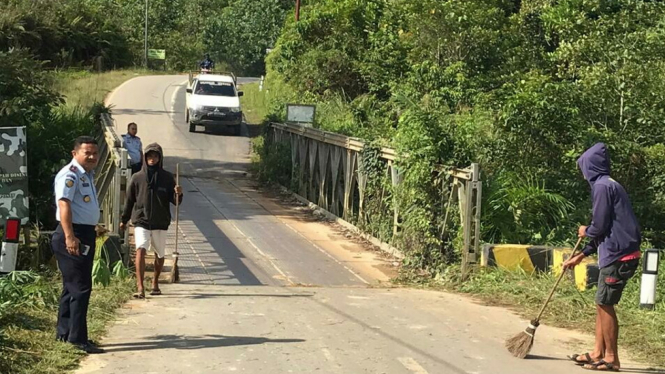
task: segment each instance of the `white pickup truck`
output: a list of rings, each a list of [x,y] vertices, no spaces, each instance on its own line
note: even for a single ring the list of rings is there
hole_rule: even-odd
[[[205,126],[206,131],[217,131],[223,127],[231,127],[235,135],[240,135],[242,121],[243,117],[239,97],[243,96],[243,92],[237,90],[235,77],[231,75],[214,74],[199,74],[192,79],[186,90],[186,118],[190,132],[195,132],[197,125]]]

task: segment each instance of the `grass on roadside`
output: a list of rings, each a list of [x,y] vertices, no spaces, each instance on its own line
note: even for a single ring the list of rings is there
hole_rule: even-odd
[[[240,88],[244,95],[241,99],[241,104],[247,123],[252,124],[261,124],[266,119],[269,112],[269,103],[264,91],[259,91],[259,83],[243,84]]]
[[[62,373],[77,367],[79,359],[84,355],[66,343],[58,342],[54,339],[56,335],[55,327],[57,315],[57,299],[60,292],[59,279],[53,276],[49,283],[40,285],[40,291],[44,301],[43,305],[24,306],[14,309],[7,310],[0,319],[0,325],[4,331],[0,347],[0,372],[16,374],[33,374]],[[128,300],[134,287],[134,281],[128,278],[124,280],[116,279],[106,288],[95,286],[93,291],[88,315],[89,327],[89,335],[91,339],[98,340],[103,334],[109,321],[114,318],[114,311]]]
[[[555,277],[549,274],[530,274],[523,272],[513,272],[495,268],[481,270],[473,274],[466,282],[458,284],[448,281],[429,286],[477,296],[487,304],[508,307],[527,319],[531,319],[535,317],[555,281]],[[626,287],[622,300],[617,308],[617,312],[620,323],[620,349],[628,350],[635,359],[665,368],[665,302],[665,272],[660,272],[657,297],[658,303],[654,311],[639,309],[640,281],[641,274],[636,274]],[[595,328],[595,306],[594,302],[595,288],[579,292],[576,288],[572,278],[564,278],[555,295],[544,314],[543,321],[547,325],[578,330],[592,335]],[[452,274],[457,273],[452,266],[447,273]],[[414,284],[405,278],[403,282]],[[660,266],[665,268],[665,260]]]
[[[107,94],[124,82],[137,76],[146,75],[159,74],[162,72],[156,72],[136,69],[138,70],[120,70],[101,73],[94,73],[87,71],[62,71],[54,73],[53,88],[65,96],[67,107],[75,107],[90,108],[93,104],[102,102]]]

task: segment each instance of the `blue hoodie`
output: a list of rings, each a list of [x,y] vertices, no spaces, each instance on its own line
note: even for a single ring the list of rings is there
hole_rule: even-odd
[[[585,178],[590,184],[592,189],[593,213],[592,221],[586,231],[586,235],[592,240],[582,252],[587,256],[599,252],[599,267],[604,268],[623,257],[640,249],[641,239],[640,229],[627,193],[621,185],[610,177],[610,161],[605,144],[597,143],[589,149],[578,159],[577,163]]]

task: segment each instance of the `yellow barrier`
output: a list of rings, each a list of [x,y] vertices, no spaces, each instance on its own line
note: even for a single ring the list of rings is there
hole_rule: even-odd
[[[513,245],[507,244],[505,245],[500,245],[494,246],[493,251],[494,256],[497,266],[512,271],[519,269],[521,269],[532,274],[535,270],[535,268],[530,257],[528,250],[529,245]]]
[[[561,271],[563,262],[569,258],[572,251],[570,248],[559,248],[544,246],[505,244],[496,245],[492,244],[486,244],[483,248],[481,259],[482,266],[495,266],[512,271],[521,269],[528,273],[532,273],[536,271],[550,271],[555,275],[559,275]],[[574,275],[575,283],[580,290],[591,288],[597,283],[598,275],[598,268],[596,263],[592,258],[587,258],[580,265],[575,268]]]

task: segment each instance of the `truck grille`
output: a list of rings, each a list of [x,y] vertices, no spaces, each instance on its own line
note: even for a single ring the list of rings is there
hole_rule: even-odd
[[[203,109],[201,110],[208,112],[214,112],[216,108],[218,112],[223,113],[229,113],[231,108],[223,107],[205,106],[201,108]]]

